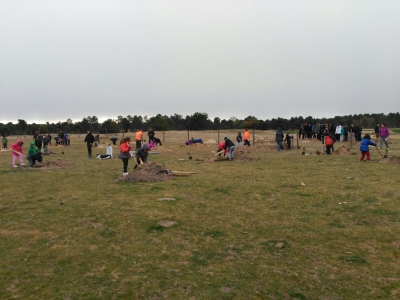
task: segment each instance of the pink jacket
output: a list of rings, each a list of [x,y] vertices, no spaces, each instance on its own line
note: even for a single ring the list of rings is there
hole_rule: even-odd
[[[148,150],[151,150],[151,148],[155,148],[155,144],[152,140],[148,145]]]
[[[379,136],[382,137],[389,137],[390,134],[388,128],[386,127],[381,127],[379,131]]]
[[[11,145],[11,149],[15,150],[23,154],[23,152],[22,148],[19,144],[19,143],[23,143],[24,142],[20,139],[16,139],[18,140],[13,144]],[[12,155],[18,156],[20,155],[16,153],[12,151],[11,151]]]

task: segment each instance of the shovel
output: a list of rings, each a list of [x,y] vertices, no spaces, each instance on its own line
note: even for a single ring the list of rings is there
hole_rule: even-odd
[[[378,151],[382,158],[385,158],[383,156],[377,147],[376,145],[376,150]]]

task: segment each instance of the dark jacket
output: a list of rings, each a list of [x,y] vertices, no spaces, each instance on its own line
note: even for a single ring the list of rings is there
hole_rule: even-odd
[[[140,158],[144,163],[147,162],[148,155],[148,151],[144,151],[144,150],[148,150],[148,146],[146,145],[143,146],[143,147],[138,150],[137,150],[136,154],[136,158],[138,159]]]
[[[283,129],[279,127],[276,133],[276,138],[274,139],[278,142],[282,142],[284,139],[284,135],[282,130]]]
[[[235,146],[233,142],[229,139],[225,139],[225,149],[229,149],[230,147]]]
[[[88,143],[86,144],[90,144],[94,143],[95,139],[93,135],[91,134],[93,133],[90,133],[86,135],[84,142]]]

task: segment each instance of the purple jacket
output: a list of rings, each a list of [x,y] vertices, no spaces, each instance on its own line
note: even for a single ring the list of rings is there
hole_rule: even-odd
[[[390,134],[388,128],[386,127],[381,127],[379,131],[379,136],[382,137],[389,137]]]

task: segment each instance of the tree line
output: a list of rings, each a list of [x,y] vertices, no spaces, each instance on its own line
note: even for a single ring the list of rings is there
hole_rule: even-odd
[[[242,120],[235,117],[228,119],[221,119],[216,116],[213,120],[209,118],[207,113],[196,112],[192,115],[182,116],[184,115],[176,114],[170,116],[158,114],[152,117],[136,115],[119,116],[115,119],[108,119],[101,123],[96,116],[88,116],[80,121],[74,122],[69,118],[65,122],[37,124],[36,123],[28,124],[24,119],[18,119],[17,123],[10,122],[6,124],[0,123],[0,133],[3,135],[29,135],[36,131],[43,133],[55,133],[61,131],[74,134],[79,133],[83,133],[89,129],[94,132],[103,134],[108,133],[118,133],[132,131],[139,129],[148,130],[150,127],[157,131],[166,130],[211,130],[238,129],[247,128],[259,130],[275,130],[279,127],[285,130],[297,130],[302,124],[333,123],[338,123],[342,125],[359,125],[365,128],[371,128],[379,124],[384,123],[390,128],[400,128],[400,116],[399,112],[386,114],[381,113],[373,114],[365,114],[338,116],[331,118],[314,118],[311,116],[305,117],[277,118],[262,120],[253,116],[249,116]]]

